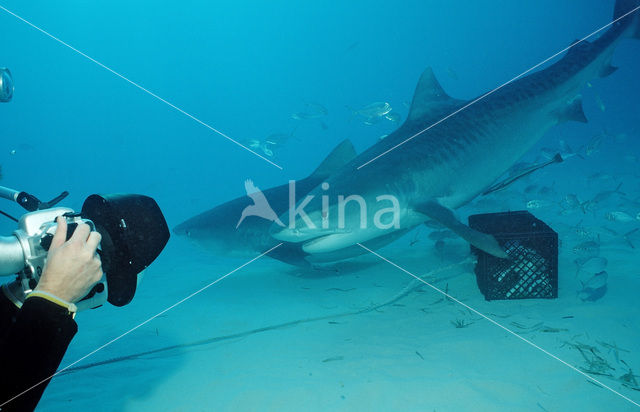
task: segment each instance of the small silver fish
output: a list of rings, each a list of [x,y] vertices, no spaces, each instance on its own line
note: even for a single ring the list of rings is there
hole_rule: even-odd
[[[252,148],[259,148],[261,144],[260,140],[256,139],[249,139],[245,142],[246,144],[246,145]]]
[[[324,117],[324,115],[319,113],[313,113],[299,112],[291,115],[291,118],[295,120],[302,120],[317,119],[323,117]]]
[[[609,135],[606,131],[602,131],[596,135],[590,140],[585,149],[585,153],[587,156],[591,156],[597,152],[598,152],[602,143],[604,137]]]
[[[264,142],[257,139],[250,139],[245,142],[247,146],[258,151],[262,151],[267,156],[271,157],[274,155],[273,150],[273,145],[272,143],[268,141],[264,141]]]
[[[320,104],[316,103],[305,103],[306,110],[302,112],[294,113],[290,118],[297,120],[302,120],[317,119],[322,118],[328,115],[328,111],[325,107]]]
[[[395,123],[396,123],[400,122],[402,118],[401,115],[395,112],[390,112],[385,115],[385,118]]]
[[[594,257],[599,256],[600,252],[600,246],[599,242],[593,241],[585,241],[573,247],[573,252],[585,258],[590,257]]]
[[[582,283],[583,288],[578,293],[578,297],[583,301],[595,301],[603,297],[607,290],[608,273],[605,270],[594,275],[587,281]]]
[[[269,144],[277,145],[281,146],[287,143],[293,136],[293,131],[291,134],[281,133],[273,133],[267,136],[265,140],[265,141],[271,143]]]
[[[577,258],[574,262],[577,266],[577,270],[576,274],[585,273],[591,275],[601,272],[605,270],[608,264],[608,260],[603,257],[588,257],[586,258]]]
[[[602,112],[605,112],[606,108],[602,100],[599,95],[596,94],[595,96],[595,100],[598,107]]]
[[[621,183],[613,190],[609,190],[600,192],[590,201],[595,204],[605,201],[615,194],[623,196],[625,195],[625,193],[620,191],[620,189],[622,185],[622,183]]]
[[[576,209],[580,208],[582,203],[575,194],[567,194],[563,199],[561,203],[561,207],[564,209]]]
[[[635,221],[637,217],[635,218],[628,214],[628,213],[621,211],[613,211],[606,214],[606,219],[612,221],[624,223],[627,223]]]
[[[528,201],[526,205],[527,209],[539,209],[548,207],[552,205],[552,202],[545,200],[533,199],[535,200],[532,200]]]
[[[385,102],[374,102],[356,111],[356,113],[362,116],[367,117],[381,117],[389,113],[392,109],[389,103]]]
[[[8,68],[0,67],[0,102],[7,102],[11,101],[13,95],[14,89],[14,84],[13,79],[11,73]]]
[[[325,106],[322,105],[322,104],[310,102],[311,103],[306,103],[306,108],[307,106],[308,111],[312,111],[312,112],[321,114],[325,116],[328,115],[328,111]]]
[[[636,237],[636,233],[640,233],[640,228],[636,228],[622,235],[622,237],[627,244],[633,249],[635,249],[634,241],[635,243],[636,239],[633,238]],[[639,216],[640,218],[640,213]]]
[[[592,238],[592,231],[588,228],[579,223],[579,224],[573,227],[573,228],[575,232],[579,237],[586,238]]]

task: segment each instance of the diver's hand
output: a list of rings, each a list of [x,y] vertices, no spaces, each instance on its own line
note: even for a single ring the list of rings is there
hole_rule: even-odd
[[[86,223],[79,223],[71,238],[66,242],[67,230],[67,224],[65,218],[57,217],[57,229],[50,246],[46,263],[41,278],[35,290],[50,293],[71,303],[75,303],[84,297],[89,291],[101,278],[103,273],[100,259],[96,252],[98,246],[101,240],[101,236],[98,232],[92,231]]]

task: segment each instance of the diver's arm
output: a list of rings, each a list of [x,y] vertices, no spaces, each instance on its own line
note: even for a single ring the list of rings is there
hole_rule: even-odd
[[[3,339],[0,343],[0,404],[18,395],[18,397],[0,408],[1,412],[10,411],[29,411],[35,408],[43,393],[52,375],[56,372],[69,344],[77,331],[77,326],[68,307],[52,301],[45,297],[34,295],[27,298],[19,310],[13,310],[10,306],[16,307],[0,292],[0,306],[3,310],[2,317],[3,326],[7,318],[11,324],[8,331],[2,330]]]
[[[73,318],[76,308],[74,302],[79,301],[102,276],[101,262],[95,251],[100,241],[100,235],[91,231],[87,224],[79,224],[71,238],[66,242],[67,227],[65,219],[58,218],[58,227],[50,246],[46,263],[38,285],[26,298],[20,309],[16,308],[2,292],[2,323],[4,330],[0,331],[0,405],[18,395],[18,397],[0,408],[2,412],[9,410],[21,411],[34,410],[51,377],[57,370],[69,344],[77,331],[77,326]]]
[[[3,290],[0,290],[0,346],[5,339],[11,327],[15,322],[19,308],[3,293]],[[0,351],[0,357],[2,354]]]

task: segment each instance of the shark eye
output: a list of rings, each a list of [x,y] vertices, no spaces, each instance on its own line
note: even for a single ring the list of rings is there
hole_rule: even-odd
[[[191,232],[190,231],[186,231],[186,236],[190,237],[191,236]]]

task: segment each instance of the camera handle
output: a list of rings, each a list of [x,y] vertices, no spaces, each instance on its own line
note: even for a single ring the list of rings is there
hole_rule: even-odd
[[[69,192],[65,191],[48,202],[43,202],[33,195],[23,191],[19,191],[5,187],[0,186],[0,197],[16,202],[21,206],[28,211],[33,211],[47,209],[52,207],[68,196]]]

